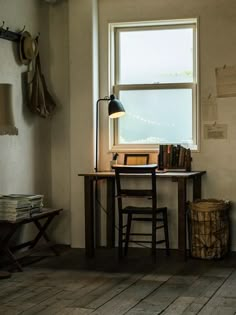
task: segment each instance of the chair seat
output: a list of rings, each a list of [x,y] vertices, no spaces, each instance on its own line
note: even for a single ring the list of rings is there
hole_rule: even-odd
[[[122,213],[127,214],[137,214],[152,215],[153,211],[154,210],[150,207],[143,207],[127,206],[122,211]],[[162,208],[158,208],[154,209],[155,213],[164,213],[162,212],[167,211],[167,208],[165,207],[160,207]]]

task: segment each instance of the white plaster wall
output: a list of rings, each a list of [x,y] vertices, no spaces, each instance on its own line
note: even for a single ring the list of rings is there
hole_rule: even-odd
[[[26,71],[26,67],[18,64],[16,56],[17,52],[13,43],[0,39],[0,48],[1,72],[0,82],[13,83],[13,112],[19,132],[18,136],[12,137],[8,136],[0,137],[0,193],[21,193],[39,192],[45,194],[48,204],[63,207],[67,210],[62,219],[51,229],[56,240],[66,243],[71,243],[73,247],[84,247],[84,221],[83,178],[77,177],[78,173],[94,170],[94,114],[95,104],[98,97],[98,87],[100,82],[100,97],[109,94],[108,77],[108,22],[200,17],[200,78],[201,98],[210,94],[216,95],[214,68],[225,64],[234,65],[236,48],[236,4],[234,0],[225,1],[221,0],[118,0],[65,0],[51,6],[39,0],[0,0],[0,21],[5,20],[7,25],[14,30],[21,29],[24,24],[33,35],[40,31],[40,50],[42,65],[50,90],[58,102],[58,110],[52,121],[44,120],[31,114],[23,103],[21,85],[21,73]],[[203,197],[227,198],[233,202],[232,215],[232,227],[236,219],[234,213],[236,174],[234,159],[236,153],[235,98],[218,99],[219,122],[228,124],[228,140],[213,141],[201,138],[200,153],[193,153],[193,169],[207,169],[207,174],[203,180]],[[171,245],[176,248],[177,225],[176,200],[177,193],[175,183],[166,181],[160,185],[159,197],[162,204],[167,204],[169,210]],[[109,166],[110,154],[108,150],[108,120],[105,105],[101,107],[101,123],[101,169]],[[233,249],[236,248],[236,233],[233,228]],[[97,35],[97,3],[98,1],[99,31]],[[97,61],[99,54],[99,78]],[[100,49],[96,49],[98,41]]]
[[[63,127],[67,122],[66,118],[62,124],[59,118],[60,114],[56,114],[51,120],[46,120],[39,117],[29,111],[25,103],[24,98],[25,89],[22,79],[22,74],[27,71],[28,67],[19,63],[18,54],[18,48],[17,44],[6,40],[0,39],[0,83],[11,83],[13,86],[13,113],[15,120],[15,124],[19,131],[19,136],[0,136],[0,193],[4,194],[15,193],[35,193],[44,194],[45,198],[45,205],[64,207],[66,201],[68,210],[68,198],[65,192],[59,201],[55,193],[56,188],[54,184],[58,177],[54,176],[52,180],[54,169],[51,164],[56,165],[54,161],[57,148],[55,144],[61,140],[59,136],[56,140],[54,136],[56,120]],[[61,96],[58,92],[60,83],[61,82],[59,76],[55,87],[51,82],[54,77],[50,77],[51,74],[49,64],[52,64],[51,50],[49,52],[49,6],[41,0],[0,0],[0,25],[4,21],[11,31],[18,31],[22,29],[24,25],[33,36],[37,36],[40,31],[40,39],[39,41],[42,70],[45,75],[47,84],[50,91],[54,96],[58,93],[57,102],[60,103]],[[68,238],[66,233],[62,233],[60,229],[57,235],[53,235],[54,238],[64,244]],[[20,234],[20,237],[27,237],[28,233],[31,233],[31,226],[27,226]],[[67,190],[68,186],[67,174],[69,173],[69,167],[67,167],[67,173],[63,174],[63,179],[60,178],[61,183],[65,183]],[[52,231],[61,227],[60,218],[54,221],[52,225]],[[62,158],[58,152],[58,161]],[[59,55],[63,59],[62,50]],[[66,71],[64,71],[62,77],[66,75]],[[68,76],[66,80],[66,85],[68,85]],[[58,175],[62,166],[57,171]],[[69,58],[67,52],[66,60]],[[69,142],[67,137],[65,143]],[[59,72],[54,71],[55,75]]]
[[[221,0],[158,0],[160,1],[152,0],[99,0],[100,70],[100,81],[101,85],[100,92],[101,96],[108,94],[109,85],[108,78],[108,22],[118,22],[166,19],[173,19],[199,17],[200,27],[200,105],[203,97],[207,97],[210,93],[216,96],[215,68],[225,65],[236,65],[235,57],[236,51],[236,41],[235,37],[236,29],[236,2],[232,0],[225,1]],[[203,197],[210,198],[222,198],[231,200],[233,204],[231,213],[232,225],[232,235],[233,249],[236,250],[236,231],[234,227],[236,219],[234,202],[236,201],[235,186],[236,188],[236,165],[234,162],[236,154],[236,128],[235,121],[236,115],[235,98],[224,98],[217,99],[219,119],[217,123],[224,123],[228,125],[228,138],[225,140],[205,140],[201,135],[200,152],[193,154],[193,169],[200,170],[206,170],[207,174],[203,179]],[[161,201],[169,207],[171,247],[176,247],[177,226],[176,217],[176,204],[175,200],[176,192],[176,187],[175,183],[168,182],[164,183],[159,184]],[[103,154],[100,165],[101,169],[106,169],[109,165],[110,158],[108,136],[108,119],[104,109],[102,124],[102,128],[101,151]],[[203,121],[200,117],[201,126],[202,131]]]
[[[71,162],[71,243],[72,247],[84,247],[84,193],[83,178],[78,176],[79,173],[87,172],[93,170],[94,162],[94,109],[96,100],[98,96],[98,71],[97,30],[97,0],[69,0],[69,54],[70,76],[70,130]]]
[[[36,192],[45,194],[48,200],[51,188],[50,144],[50,122],[39,118],[29,112],[24,103],[22,92],[22,73],[27,71],[27,67],[19,64],[18,57],[17,44],[6,40],[0,39],[0,57],[1,61],[0,74],[0,83],[11,83],[13,86],[13,112],[16,125],[19,131],[19,136],[0,136],[0,172],[1,176],[0,185],[0,193],[31,193]],[[8,1],[0,0],[0,21],[4,20],[7,27],[14,31],[22,29],[24,25],[31,34],[35,36],[41,31],[40,14],[41,9],[37,0],[24,0],[16,1],[12,0]]]
[[[69,49],[68,26],[68,1],[61,1],[54,5],[45,4],[49,10],[49,18],[50,22],[48,30],[49,41],[48,60],[48,84],[53,92],[57,103],[57,110],[51,122],[51,159],[52,181],[52,189],[51,194],[53,207],[61,207],[65,210],[61,214],[57,224],[56,228],[52,227],[51,231],[54,238],[58,243],[70,244],[71,240],[71,230],[70,226],[71,222],[70,207],[70,109],[69,86]]]

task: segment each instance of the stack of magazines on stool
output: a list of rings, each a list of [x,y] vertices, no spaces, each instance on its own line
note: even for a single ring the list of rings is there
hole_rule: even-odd
[[[4,220],[8,221],[13,222],[17,221],[19,219],[23,219],[31,217],[34,213],[38,213],[42,210],[43,206],[43,195],[38,195],[16,194],[11,194],[9,195],[0,195],[0,220]]]

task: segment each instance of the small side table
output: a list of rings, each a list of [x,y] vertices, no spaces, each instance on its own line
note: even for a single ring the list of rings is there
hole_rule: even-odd
[[[63,209],[58,209],[44,208],[39,212],[31,215],[29,218],[19,219],[13,222],[5,220],[0,220],[0,226],[7,230],[5,234],[0,241],[0,250],[7,255],[10,259],[17,267],[19,271],[23,271],[22,267],[19,260],[25,256],[29,256],[32,251],[38,243],[41,238],[44,238],[47,244],[47,247],[51,249],[57,256],[59,253],[50,240],[46,232],[46,230],[52,221]],[[18,229],[20,227],[29,223],[34,223],[38,230],[37,234],[32,240],[16,245],[18,246],[10,247],[10,241],[12,237]],[[18,250],[23,248],[27,248],[27,250],[21,253],[16,254]],[[4,271],[3,275],[7,276]],[[43,221],[41,224],[41,219]],[[1,273],[0,276],[1,279]]]

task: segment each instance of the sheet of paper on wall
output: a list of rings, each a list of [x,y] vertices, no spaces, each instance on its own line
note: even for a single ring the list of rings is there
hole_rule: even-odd
[[[205,124],[204,127],[204,138],[207,139],[227,139],[228,124]]]
[[[202,111],[203,115],[203,120],[206,121],[214,121],[218,120],[218,111],[216,97],[210,94],[209,95],[208,97],[202,97],[201,104]]]
[[[236,66],[223,66],[225,67],[217,68],[215,69],[216,77],[216,81],[217,97],[236,97]]]

